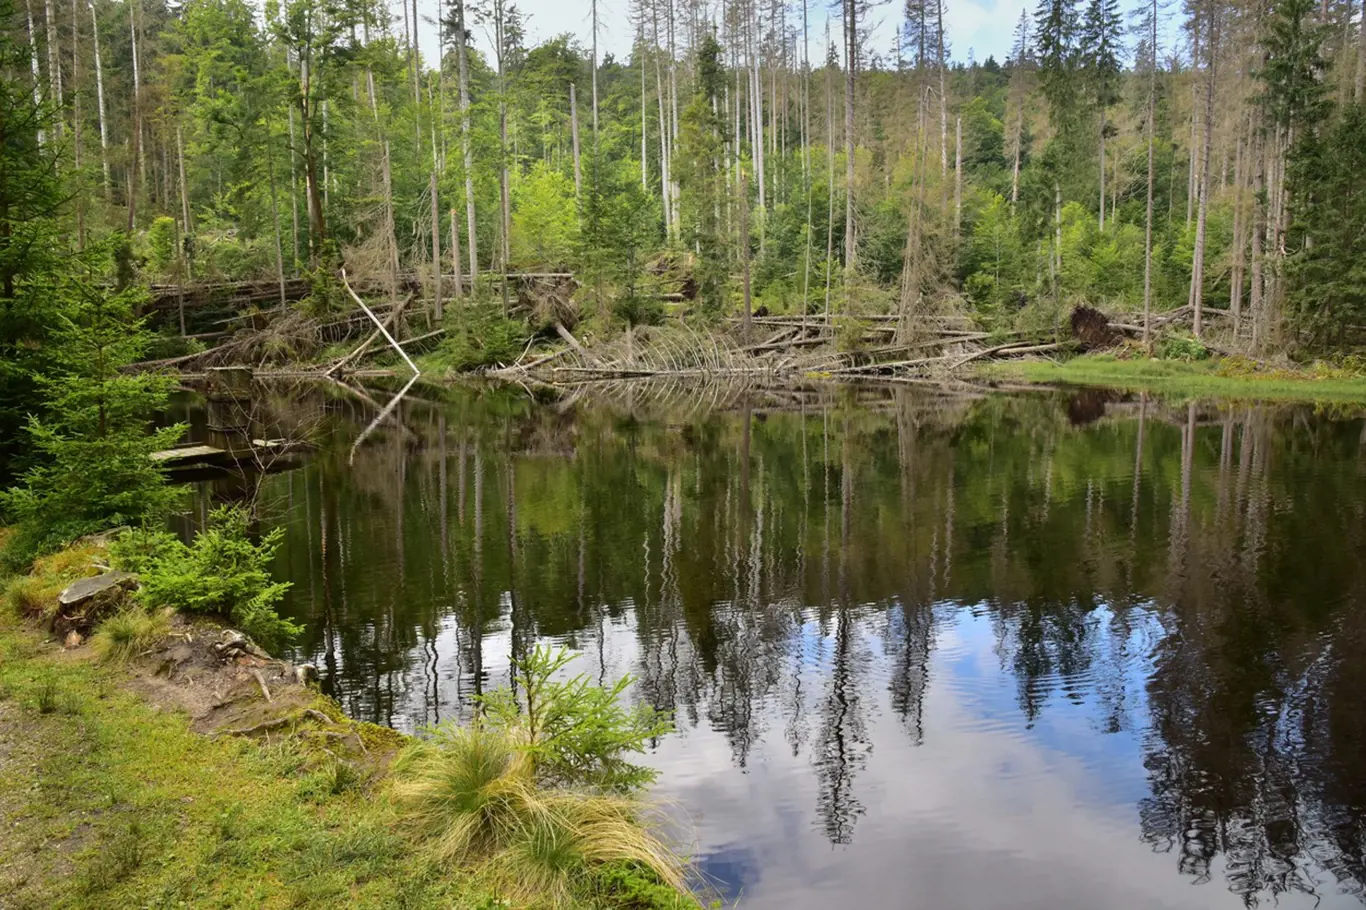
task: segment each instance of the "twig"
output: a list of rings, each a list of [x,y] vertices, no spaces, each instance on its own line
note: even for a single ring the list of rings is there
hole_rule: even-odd
[[[252,674],[255,678],[267,703],[273,703],[273,698],[262,674],[259,670],[253,669]]]

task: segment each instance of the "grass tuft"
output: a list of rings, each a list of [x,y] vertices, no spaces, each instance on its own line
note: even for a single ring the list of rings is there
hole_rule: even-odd
[[[685,862],[643,822],[645,806],[628,797],[537,787],[530,761],[510,736],[484,727],[446,729],[434,740],[414,745],[395,765],[394,801],[405,829],[423,844],[435,862],[468,864],[495,893],[512,898],[514,905],[565,908],[580,904],[585,894],[604,890],[594,878],[611,867],[633,866],[675,895],[686,895]]]
[[[101,661],[123,663],[140,653],[160,643],[169,632],[170,623],[167,611],[149,612],[137,605],[105,620],[98,628],[91,640],[92,646]]]

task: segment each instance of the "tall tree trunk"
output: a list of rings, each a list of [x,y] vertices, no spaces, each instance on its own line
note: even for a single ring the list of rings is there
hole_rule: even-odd
[[[59,49],[59,38],[55,25],[52,10],[52,0],[44,0],[48,61],[49,70],[48,74],[53,103],[60,106],[64,104],[64,96]],[[64,120],[59,115],[55,120],[57,135],[61,137]]]
[[[941,137],[940,153],[941,169],[941,177],[946,178],[948,165],[947,148],[947,98],[946,75],[946,57],[944,41],[944,33],[943,14],[944,0],[935,0],[938,37],[937,50],[937,63],[939,87]]]
[[[102,63],[96,11],[93,0],[90,0],[90,10],[92,22],[92,41],[96,78],[98,122],[101,144],[101,157],[104,193],[108,202],[111,190],[110,167],[108,153],[109,146]]]
[[[1260,350],[1265,314],[1265,291],[1263,267],[1263,243],[1267,225],[1265,195],[1265,146],[1264,129],[1254,126],[1254,147],[1252,151],[1253,172],[1253,220],[1251,236],[1250,268],[1251,272],[1249,305],[1252,322],[1252,343],[1254,352]]]
[[[961,234],[962,214],[962,188],[963,184],[962,163],[962,119],[960,115],[956,120],[955,170],[955,207],[954,226],[955,240],[959,239]]]
[[[30,48],[31,86],[34,106],[38,108],[42,103],[42,78],[39,60],[38,40],[33,18],[31,0],[25,0],[26,10],[28,39]],[[45,131],[40,127],[37,131],[37,141],[39,146],[45,145],[46,140]]]
[[[1153,69],[1150,79],[1147,119],[1147,168],[1145,234],[1143,319],[1143,343],[1145,351],[1151,351],[1150,327],[1152,304],[1152,260],[1155,170],[1155,120],[1157,65],[1156,42],[1158,0],[1152,0],[1151,14],[1152,18],[1151,35],[1153,54]]]
[[[744,309],[743,314],[743,332],[746,345],[750,342],[752,310],[750,274],[750,241],[748,216],[749,204],[747,190],[746,172],[741,169],[739,181],[739,219],[740,229],[739,238],[740,254],[742,265],[742,282]]]
[[[674,216],[671,209],[670,172],[670,144],[665,111],[665,94],[664,90],[662,52],[660,40],[657,3],[651,7],[653,37],[656,50],[656,89],[658,120],[660,139],[662,212],[665,220],[666,236],[671,242],[676,239]]]
[[[640,16],[637,32],[637,55],[640,68],[641,84],[640,154],[641,174],[641,187],[643,193],[648,193],[648,151],[647,128],[647,77],[645,55],[646,48],[644,34],[644,14],[642,9]]]
[[[1099,153],[1099,230],[1103,233],[1105,226],[1106,196],[1106,154],[1105,143],[1106,111],[1104,105],[1100,106]]]
[[[1011,193],[1011,202],[1012,210],[1018,204],[1019,181],[1021,158],[1022,136],[1022,109],[1018,104],[1015,113],[1015,125],[1013,133],[1013,155]],[[1023,98],[1020,103],[1022,106]]]
[[[274,232],[276,268],[281,308],[286,305],[286,296],[285,273],[283,261],[283,249],[277,187],[275,175],[272,128],[271,120],[267,114],[266,124],[266,156],[270,191],[272,220]]]
[[[581,151],[577,112],[575,84],[569,83],[569,93],[574,173],[576,200],[582,200]]]
[[[827,183],[828,197],[825,295],[824,300],[824,315],[826,323],[830,322],[831,308],[831,287],[833,271],[833,225],[835,214],[834,196],[835,192],[834,117],[832,68],[826,64],[825,97],[827,136]],[[832,48],[829,24],[827,19],[826,33],[827,49]]]
[[[1197,338],[1201,337],[1203,325],[1203,287],[1208,201],[1210,185],[1210,164],[1213,123],[1213,101],[1216,72],[1218,34],[1216,26],[1214,5],[1209,3],[1209,26],[1206,37],[1207,55],[1207,64],[1203,135],[1199,184],[1199,209],[1192,270],[1193,333]]]
[[[72,54],[71,82],[73,137],[73,163],[80,190],[84,190],[83,163],[82,115],[81,102],[82,94],[79,39],[80,25],[79,0],[71,0],[72,26],[71,48]],[[84,191],[78,191],[79,195],[75,201],[76,235],[78,250],[83,251],[85,247],[85,214],[87,202]]]
[[[592,122],[595,153],[597,148],[599,127],[598,69],[598,0],[591,0],[592,54]]]
[[[845,120],[846,180],[845,244],[846,304],[856,265],[855,184],[855,84],[858,50],[857,27],[857,0],[843,0],[845,21],[845,30],[847,62],[845,78]]]
[[[478,277],[476,211],[474,194],[472,149],[470,135],[468,52],[468,32],[465,14],[464,0],[452,0],[458,25],[456,32],[460,114],[461,118],[461,135],[465,190],[466,236],[472,292]]]
[[[135,226],[136,216],[136,203],[139,173],[144,169],[139,165],[143,160],[141,141],[142,126],[140,96],[140,71],[138,62],[136,16],[137,0],[130,3],[130,27],[132,54],[132,66],[134,79],[133,106],[133,119],[129,167],[126,230],[131,236]]]
[[[462,258],[460,245],[459,222],[456,209],[452,207],[449,211],[450,223],[450,250],[453,272],[453,299],[458,300],[462,299],[463,293]]]
[[[1353,98],[1359,104],[1366,103],[1366,4],[1363,4],[1362,21],[1358,29],[1358,43]]]
[[[318,175],[318,166],[312,90],[312,75],[308,57],[300,59],[300,91],[299,104],[301,120],[306,201],[309,224],[309,259],[311,268],[316,269],[320,266],[326,232]],[[386,142],[384,150],[384,160],[387,184],[388,162],[388,150]]]
[[[1230,298],[1229,308],[1232,319],[1235,339],[1241,328],[1246,245],[1247,241],[1245,236],[1246,220],[1244,210],[1245,206],[1244,202],[1246,177],[1244,136],[1239,132],[1235,153],[1233,247],[1233,256],[1231,269]]]
[[[186,178],[182,131],[181,127],[177,123],[176,132],[176,145],[179,192],[181,205],[183,229],[187,239],[193,238],[194,231],[191,214]],[[185,276],[188,280],[193,280],[193,262],[185,243],[182,243],[178,254],[183,263]],[[182,335],[185,329],[182,324]]]
[[[438,180],[435,167],[430,174],[431,227],[432,231],[431,250],[432,256],[434,317],[439,324],[444,320],[444,310],[442,294],[442,275],[440,241],[440,211],[438,197]]]

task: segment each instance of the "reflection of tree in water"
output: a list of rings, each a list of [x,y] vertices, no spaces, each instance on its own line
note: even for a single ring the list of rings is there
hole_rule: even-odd
[[[847,609],[843,608],[834,615],[833,643],[826,691],[818,709],[820,725],[814,745],[813,759],[818,781],[817,814],[822,831],[832,844],[848,844],[852,842],[853,830],[857,820],[866,811],[854,792],[854,778],[865,762],[871,747],[863,717],[862,689],[865,684],[859,678],[859,666],[866,663],[866,655],[861,655],[854,620]]]
[[[1150,793],[1139,805],[1144,837],[1154,848],[1175,853],[1180,870],[1200,880],[1211,878],[1217,861],[1230,888],[1252,906],[1286,892],[1366,894],[1365,827],[1366,809],[1366,721],[1361,694],[1366,680],[1361,655],[1366,653],[1366,578],[1360,497],[1333,501],[1356,480],[1340,461],[1314,464],[1319,482],[1296,497],[1296,509],[1278,511],[1270,464],[1300,460],[1307,451],[1333,447],[1335,440],[1321,432],[1288,441],[1251,414],[1241,425],[1235,499],[1216,512],[1217,534],[1184,514],[1175,523],[1189,535],[1192,557],[1173,561],[1173,608],[1148,686],[1152,725],[1144,743]],[[1233,471],[1232,431],[1220,442],[1220,472]],[[1193,471],[1189,456],[1183,459],[1182,491],[1189,490]],[[1176,507],[1185,513],[1190,497],[1183,495]]]
[[[927,605],[914,605],[902,603],[890,611],[885,636],[886,645],[894,654],[889,685],[891,708],[904,723],[915,746],[922,744],[924,737],[924,705],[929,683],[929,667],[935,632],[932,608]]]
[[[1026,724],[1039,720],[1061,698],[1087,711],[1101,734],[1146,727],[1143,745],[1151,792],[1139,808],[1144,838],[1197,878],[1218,875],[1251,902],[1332,876],[1361,893],[1366,809],[1366,659],[1366,562],[1361,427],[1295,411],[1176,409],[1146,399],[1110,402],[1099,421],[1073,429],[1062,401],[1040,397],[946,401],[899,389],[884,399],[805,398],[799,412],[691,414],[683,425],[645,415],[630,419],[583,404],[559,411],[492,399],[445,409],[446,425],[417,403],[402,411],[403,426],[381,426],[348,466],[325,450],[307,469],[266,482],[289,536],[282,554],[309,632],[300,652],[317,657],[350,712],[374,720],[429,717],[487,683],[485,638],[513,624],[515,649],[545,634],[591,649],[624,632],[639,697],[676,712],[683,727],[706,723],[726,734],[736,764],[751,762],[757,744],[778,735],[815,767],[819,828],[834,843],[849,843],[862,810],[854,786],[871,744],[864,722],[885,696],[912,742],[921,742],[938,628],[968,608],[987,613]],[[454,654],[436,650],[436,637],[454,630]]]

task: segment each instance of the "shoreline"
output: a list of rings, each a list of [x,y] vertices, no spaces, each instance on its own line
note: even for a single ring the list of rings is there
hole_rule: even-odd
[[[1184,398],[1224,398],[1237,400],[1347,404],[1366,404],[1366,376],[1316,375],[1309,370],[1281,369],[1261,372],[1248,369],[1245,361],[1224,358],[1192,362],[1173,360],[1122,360],[1109,354],[1087,354],[1060,363],[1049,360],[1026,360],[988,364],[974,371],[975,378],[989,382],[1009,381],[1040,387],[1070,387],[1083,386],[1152,392]]]

